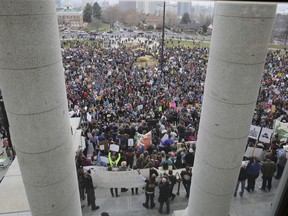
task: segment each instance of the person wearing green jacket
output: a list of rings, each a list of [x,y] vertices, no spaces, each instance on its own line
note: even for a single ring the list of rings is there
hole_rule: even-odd
[[[270,155],[266,155],[266,159],[261,168],[261,171],[263,175],[262,177],[263,181],[262,180],[262,185],[263,186],[259,187],[262,191],[265,191],[266,185],[268,181],[268,187],[267,185],[269,192],[271,189],[271,184],[273,176],[276,171],[276,164],[270,159]]]

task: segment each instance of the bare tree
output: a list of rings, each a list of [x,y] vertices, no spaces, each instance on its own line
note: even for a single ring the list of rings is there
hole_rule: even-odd
[[[115,5],[113,6],[107,7],[103,12],[103,13],[102,17],[104,22],[109,23],[111,25],[118,20],[118,21],[123,22],[122,18],[123,16],[121,11],[117,5]]]
[[[126,10],[124,13],[123,19],[124,23],[130,26],[138,26],[141,20],[140,14],[135,10],[131,9],[130,10]]]
[[[177,14],[171,11],[167,11],[166,14],[166,24],[170,26],[172,26],[176,24],[177,22],[178,24],[178,21]]]

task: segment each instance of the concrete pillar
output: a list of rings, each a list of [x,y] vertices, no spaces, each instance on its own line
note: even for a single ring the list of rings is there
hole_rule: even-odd
[[[0,87],[2,91],[11,130],[11,137],[16,150],[21,172],[31,211],[33,216],[39,215],[52,216],[82,216],[78,188],[68,112],[60,45],[55,6],[54,0],[0,0],[0,7]]]
[[[269,4],[221,2],[216,2],[215,6],[212,37],[207,75],[205,85],[203,108],[201,116],[199,133],[190,194],[189,203],[186,215],[200,216],[224,216],[229,214],[231,203],[237,180],[255,105],[259,89],[271,31],[274,24],[276,8],[276,4]]]

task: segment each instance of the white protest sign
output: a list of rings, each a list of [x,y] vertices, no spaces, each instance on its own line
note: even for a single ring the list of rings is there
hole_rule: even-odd
[[[109,162],[107,157],[101,156],[100,155],[100,160],[104,163],[108,164]]]
[[[261,127],[252,125],[251,124],[249,134],[248,136],[249,138],[257,140],[259,136],[261,129]]]
[[[92,118],[92,117],[88,112],[87,114],[87,121],[91,122]]]
[[[70,118],[77,112],[72,111],[71,110],[68,114]]]
[[[262,128],[261,135],[260,133],[259,140],[260,142],[269,143],[270,143],[271,138],[273,133],[273,130],[268,128]]]
[[[137,109],[138,107],[138,111],[142,110],[143,109],[143,105],[141,104],[142,105],[138,105]]]
[[[92,138],[92,134],[91,133],[87,133],[88,138]]]
[[[246,157],[250,157],[252,156],[260,158],[260,156],[263,150],[261,149],[263,148],[255,148],[254,150],[254,147],[248,147],[244,155]]]
[[[105,145],[99,145],[99,147],[101,151],[105,149]]]
[[[81,136],[81,146],[84,147],[86,146],[85,141],[85,137]]]
[[[110,147],[110,151],[119,152],[119,145],[113,144],[111,144]]]
[[[130,147],[134,145],[134,140],[132,139],[128,139],[128,147]]]
[[[162,143],[169,138],[168,134],[166,134],[162,137],[161,142]]]

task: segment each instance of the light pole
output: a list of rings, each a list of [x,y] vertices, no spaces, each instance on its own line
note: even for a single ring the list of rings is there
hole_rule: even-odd
[[[163,21],[162,25],[163,23],[162,30],[162,36],[161,45],[162,43],[161,48],[161,77],[163,74],[163,69],[164,53],[164,44],[165,40],[164,42],[165,34],[165,2],[164,0],[163,9]]]

